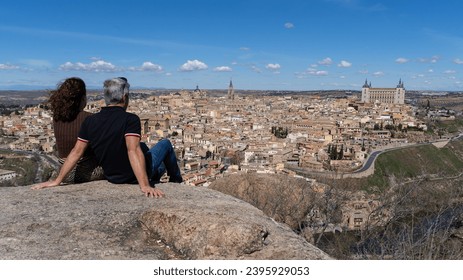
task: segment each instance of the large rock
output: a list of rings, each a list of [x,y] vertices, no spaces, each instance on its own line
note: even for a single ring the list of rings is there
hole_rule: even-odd
[[[294,230],[298,230],[302,229],[308,213],[316,201],[316,193],[314,189],[316,183],[311,183],[302,178],[289,177],[285,175],[275,174],[240,173],[224,177],[212,183],[209,188],[228,194],[245,201],[262,210],[265,214],[279,222],[287,224]]]
[[[158,186],[167,194],[163,199],[145,198],[136,185],[114,185],[104,181],[98,181],[77,185],[72,185],[34,191],[28,187],[0,188],[0,259],[7,259],[326,259],[330,257],[297,235],[285,225],[276,222],[251,205],[235,198],[210,189],[189,187],[185,185],[173,184],[162,184]]]

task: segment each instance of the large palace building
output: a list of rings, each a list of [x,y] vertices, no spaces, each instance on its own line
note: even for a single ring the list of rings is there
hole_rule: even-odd
[[[365,80],[365,83],[362,88],[362,92],[361,101],[365,103],[372,103],[377,102],[389,104],[404,104],[405,98],[405,90],[404,85],[401,79],[400,79],[398,84],[396,88],[371,88],[371,81],[369,85],[367,80]]]

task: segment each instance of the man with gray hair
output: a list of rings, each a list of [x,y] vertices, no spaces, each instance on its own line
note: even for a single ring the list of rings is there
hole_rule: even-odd
[[[32,189],[37,189],[58,186],[73,167],[86,149],[90,145],[103,169],[106,179],[110,182],[118,184],[133,183],[138,183],[143,193],[149,197],[160,197],[164,195],[162,191],[154,187],[166,170],[169,177],[170,182],[182,182],[182,179],[173,147],[169,140],[163,139],[150,149],[144,143],[140,142],[141,134],[141,122],[137,115],[126,112],[129,100],[129,84],[126,78],[120,77],[104,81],[104,95],[106,106],[102,108],[100,112],[86,118],[81,127],[76,144],[63,165],[58,176],[55,180],[36,185]]]

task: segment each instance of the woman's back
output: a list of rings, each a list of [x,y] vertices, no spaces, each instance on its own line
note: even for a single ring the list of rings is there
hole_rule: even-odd
[[[51,109],[53,117],[53,126],[57,147],[60,164],[63,163],[75,145],[81,125],[86,118],[92,114],[83,110],[86,105],[86,86],[82,79],[73,77],[65,80],[52,92],[48,103]],[[88,148],[75,167],[64,181],[68,183],[79,183],[93,180],[102,179],[102,169],[97,167],[99,166],[92,150]]]
[[[67,157],[74,146],[76,142],[80,127],[85,118],[93,114],[89,113],[89,112],[81,111],[74,120],[68,122],[58,121],[53,121],[53,126],[56,142],[58,153],[59,158],[67,158]],[[83,157],[91,155],[91,150],[87,149]]]

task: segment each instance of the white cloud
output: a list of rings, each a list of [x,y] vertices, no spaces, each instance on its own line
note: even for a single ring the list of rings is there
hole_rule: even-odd
[[[323,71],[312,68],[307,69],[304,73],[305,74],[307,74],[315,76],[324,76],[328,75],[328,71]]]
[[[328,57],[324,59],[323,60],[318,62],[318,64],[323,65],[331,65],[332,63],[332,59],[329,57]]]
[[[240,47],[240,50],[244,51],[248,51],[251,49],[247,47]]]
[[[403,64],[409,62],[409,59],[403,58],[398,58],[394,61],[399,64]]]
[[[352,65],[353,64],[347,61],[343,60],[338,64],[338,67],[347,68],[351,67]]]
[[[378,72],[374,72],[373,75],[373,76],[377,77],[384,76],[384,72],[380,71],[376,71]]]
[[[313,73],[313,75],[318,76],[324,76],[328,75],[328,71],[315,71],[317,72]]]
[[[163,71],[163,70],[162,66],[155,64],[151,62],[144,62],[141,67],[130,67],[126,70],[130,71],[134,71],[149,72],[153,72],[162,73]]]
[[[215,70],[213,71],[218,72],[231,72],[232,70],[233,69],[227,66],[220,66],[213,69]]]
[[[431,59],[431,63],[437,63],[440,59],[440,57],[438,56],[433,56]]]
[[[456,60],[455,58],[453,62],[456,64],[463,64],[463,60],[459,59],[460,58],[456,58]]]
[[[440,57],[438,56],[433,56],[430,58],[418,58],[418,62],[425,63],[437,63],[440,59]]]
[[[294,28],[294,24],[290,22],[288,22],[284,24],[284,26],[286,29],[290,29]]]
[[[266,68],[272,71],[276,71],[280,69],[281,67],[278,63],[274,64],[270,63],[266,65]]]
[[[67,62],[59,67],[60,70],[69,71],[79,71],[100,72],[114,72],[118,70],[116,66],[109,62],[107,62],[103,60],[98,60],[92,62],[88,64],[86,64],[79,62],[75,63]]]
[[[13,65],[6,63],[8,64],[0,64],[0,70],[12,70],[19,69],[19,66]]]
[[[457,72],[453,70],[447,70],[443,72],[445,73],[443,74],[454,74]]]
[[[149,71],[158,72],[162,72],[163,70],[162,66],[155,64],[151,62],[144,62],[141,67],[140,70],[143,71]]]
[[[180,71],[185,72],[189,72],[199,70],[204,70],[208,69],[208,67],[205,63],[198,60],[187,60],[187,62],[182,65],[179,69]]]
[[[370,72],[367,70],[360,70],[359,73],[362,74],[367,74]]]

